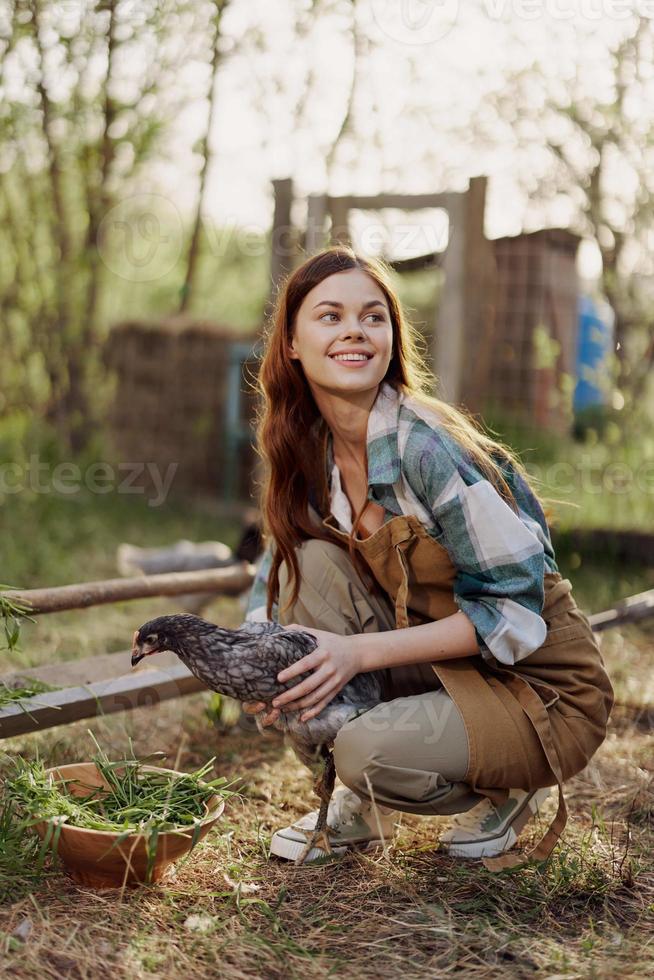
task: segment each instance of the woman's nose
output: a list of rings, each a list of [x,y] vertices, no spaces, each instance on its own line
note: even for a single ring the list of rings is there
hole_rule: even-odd
[[[359,338],[365,337],[365,331],[357,318],[353,318],[352,320],[345,321],[343,324],[342,337],[350,337],[355,336]]]

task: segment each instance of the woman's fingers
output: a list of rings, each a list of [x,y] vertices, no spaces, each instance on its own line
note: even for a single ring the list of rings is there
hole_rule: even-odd
[[[306,709],[315,707],[317,704],[331,700],[338,691],[338,686],[330,679],[310,695],[301,699],[296,706],[298,710]],[[304,712],[300,719],[304,721]]]
[[[285,683],[293,678],[317,667],[321,663],[321,658],[317,657],[315,651],[305,656],[280,672],[277,676],[278,683]]]
[[[317,716],[331,701],[337,692],[332,689],[329,694],[314,706],[302,712],[300,719],[302,722],[306,722]]]
[[[266,726],[273,724],[280,716],[280,710],[273,708],[272,710],[263,714],[261,720],[263,725]]]
[[[326,672],[324,668],[320,668],[312,673],[306,680],[281,693],[274,698],[272,703],[274,707],[288,707],[289,704],[296,702],[301,698],[312,692],[315,688],[321,685],[326,680]],[[294,703],[293,708],[298,707]]]

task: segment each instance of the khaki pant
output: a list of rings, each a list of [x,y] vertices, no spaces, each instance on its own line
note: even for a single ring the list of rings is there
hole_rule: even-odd
[[[359,795],[395,809],[418,814],[451,814],[468,810],[483,798],[461,780],[468,767],[468,742],[464,723],[459,710],[441,686],[429,663],[385,670],[384,701],[345,724],[336,737],[334,752],[337,773],[343,783]],[[296,603],[278,617],[282,625],[294,623],[345,635],[386,631],[395,628],[394,611],[385,596],[372,595],[361,580],[346,551],[328,542],[312,539],[303,543],[296,551],[301,577],[300,591]],[[280,568],[280,610],[290,595],[286,567],[283,562]]]

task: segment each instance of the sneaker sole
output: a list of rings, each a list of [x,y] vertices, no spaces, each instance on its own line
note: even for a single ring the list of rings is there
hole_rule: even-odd
[[[376,850],[383,847],[383,842],[380,838],[356,843],[334,846],[329,853],[318,847],[310,850],[303,863],[309,863],[324,858],[330,858],[334,856],[342,856],[351,850],[364,851]],[[270,847],[270,854],[286,860],[297,860],[301,855],[306,843],[290,840],[273,834]]]
[[[467,858],[471,859],[496,856],[510,849],[516,842],[521,831],[532,818],[538,815],[540,807],[550,795],[551,791],[548,787],[537,791],[527,802],[501,836],[491,838],[484,841],[476,841],[446,842],[443,846],[446,852],[450,856]]]

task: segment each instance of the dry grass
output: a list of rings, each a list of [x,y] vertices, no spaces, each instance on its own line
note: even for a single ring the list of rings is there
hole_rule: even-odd
[[[404,817],[398,833],[383,855],[352,855],[340,862],[300,869],[266,857],[271,832],[313,806],[309,775],[279,738],[211,728],[205,716],[206,695],[95,721],[91,727],[110,752],[122,752],[130,735],[139,753],[161,749],[187,769],[216,754],[219,774],[243,776],[242,798],[230,802],[221,833],[216,832],[160,886],[133,891],[96,893],[75,885],[56,867],[31,894],[0,910],[0,952],[5,970],[23,978],[176,978],[181,976],[242,978],[426,976],[503,977],[645,977],[654,973],[653,769],[651,635],[632,629],[605,635],[604,654],[615,679],[619,702],[608,738],[586,770],[566,785],[571,819],[553,860],[546,866],[493,876],[478,865],[446,858],[437,851],[438,834],[446,819]],[[78,760],[91,750],[84,722],[14,742],[6,748],[32,755],[38,751],[54,762]]]

